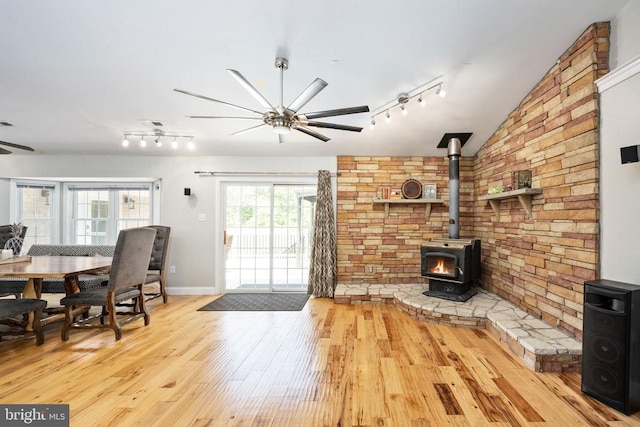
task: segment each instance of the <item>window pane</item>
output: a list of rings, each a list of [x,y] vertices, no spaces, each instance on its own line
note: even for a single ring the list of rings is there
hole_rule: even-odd
[[[18,215],[17,222],[20,222],[27,227],[27,233],[22,248],[22,253],[26,253],[31,246],[36,243],[44,244],[51,243],[53,232],[53,213],[52,204],[53,188],[46,186],[30,186],[19,184],[17,185]]]

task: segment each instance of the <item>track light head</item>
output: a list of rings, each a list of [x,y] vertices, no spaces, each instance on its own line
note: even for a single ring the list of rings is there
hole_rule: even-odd
[[[146,147],[146,141],[144,140],[144,136],[142,136],[140,141],[140,145],[142,148]]]
[[[446,96],[446,91],[442,90],[442,84],[439,84],[436,90],[435,94],[443,98]]]
[[[127,135],[125,135],[123,140],[122,143],[123,147],[128,147],[130,142]]]
[[[408,114],[408,110],[406,109],[405,105],[401,105],[401,112],[403,115],[407,115]]]
[[[376,125],[375,119],[372,117],[370,125],[371,130],[372,129],[374,129]]]
[[[423,107],[427,104],[426,103],[423,98],[421,93],[418,98],[418,104],[422,107]]]
[[[391,119],[389,111],[388,110],[386,111],[385,120],[387,123],[390,122]]]

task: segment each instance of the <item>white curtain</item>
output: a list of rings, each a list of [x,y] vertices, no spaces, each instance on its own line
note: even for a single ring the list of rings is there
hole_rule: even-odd
[[[333,201],[330,172],[326,170],[319,170],[318,175],[318,180],[313,244],[311,252],[311,262],[309,272],[308,293],[316,297],[333,297],[336,284],[337,269],[336,262],[336,229],[334,216]]]

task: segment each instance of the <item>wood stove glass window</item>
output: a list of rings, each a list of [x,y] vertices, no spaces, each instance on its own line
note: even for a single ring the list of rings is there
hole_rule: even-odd
[[[423,271],[423,275],[427,275],[457,278],[457,255],[437,252],[429,252],[424,255],[424,265],[425,271]]]

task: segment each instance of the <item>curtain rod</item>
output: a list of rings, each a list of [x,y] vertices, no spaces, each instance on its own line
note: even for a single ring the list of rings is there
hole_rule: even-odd
[[[305,176],[313,177],[317,177],[317,172],[253,172],[233,172],[211,171],[195,171],[194,173],[201,176],[286,176],[307,177]],[[331,177],[335,177],[339,175],[338,173],[331,173]]]

